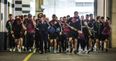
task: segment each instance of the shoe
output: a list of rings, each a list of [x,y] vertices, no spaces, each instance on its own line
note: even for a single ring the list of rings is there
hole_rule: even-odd
[[[54,49],[54,53],[57,53],[56,49]]]
[[[18,52],[21,52],[21,49],[19,47]]]
[[[85,54],[85,51],[82,51],[82,54]]]
[[[29,53],[30,52],[33,50],[29,49]]]
[[[89,54],[89,51],[86,51],[86,54]]]
[[[12,49],[10,47],[9,51],[12,52]]]
[[[24,51],[25,47],[23,45],[21,49]]]
[[[16,48],[14,48],[13,51],[14,53],[16,50]]]
[[[38,53],[43,54],[43,52],[41,51]]]

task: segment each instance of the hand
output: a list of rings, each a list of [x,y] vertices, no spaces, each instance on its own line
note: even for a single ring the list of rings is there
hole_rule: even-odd
[[[13,33],[12,35],[13,39],[15,37]]]
[[[82,34],[82,31],[78,30],[77,32],[80,34]]]
[[[27,33],[27,31],[25,31],[24,35],[28,34]]]
[[[60,32],[60,35],[62,35],[62,32]]]
[[[12,34],[15,32],[11,31],[11,35]]]

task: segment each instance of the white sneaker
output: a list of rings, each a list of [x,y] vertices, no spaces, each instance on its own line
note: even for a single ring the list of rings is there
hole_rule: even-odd
[[[29,49],[29,53],[30,52],[33,50]]]
[[[54,49],[54,53],[57,53],[56,49],[55,51]]]
[[[68,48],[67,47],[66,52],[70,52],[70,48]]]
[[[9,51],[12,52],[12,49],[10,47]]]
[[[13,51],[14,53],[16,50],[16,48],[14,48]]]
[[[87,55],[89,51],[86,51],[86,53]]]
[[[18,49],[18,52],[21,52],[21,49]]]
[[[23,51],[25,47],[23,45],[22,47]]]

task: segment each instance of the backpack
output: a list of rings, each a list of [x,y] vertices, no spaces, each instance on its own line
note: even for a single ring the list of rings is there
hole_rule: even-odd
[[[52,26],[51,25],[48,29],[48,32],[51,33],[55,33],[56,31],[56,29]]]

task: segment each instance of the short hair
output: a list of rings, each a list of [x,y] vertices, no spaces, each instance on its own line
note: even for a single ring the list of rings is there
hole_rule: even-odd
[[[98,20],[100,17],[101,16],[97,16],[96,19]]]
[[[32,17],[32,15],[30,14],[28,14],[28,17]]]
[[[66,16],[62,17],[65,18],[66,18]]]
[[[70,17],[70,15],[67,15],[67,17]]]
[[[9,14],[9,16],[12,16],[12,14]]]
[[[77,11],[75,11],[74,14],[79,12]]]
[[[24,17],[27,17],[27,15],[24,15]]]
[[[54,14],[53,13],[52,18],[55,18],[57,16]]]
[[[109,16],[108,18],[107,16],[107,20],[110,20]]]
[[[86,16],[89,16],[87,13]]]
[[[102,19],[104,19],[103,15],[101,18]]]
[[[44,13],[38,13],[37,17],[39,18],[43,16],[43,14]],[[41,14],[42,16],[40,16]]]
[[[93,14],[90,14],[90,16],[93,16]]]

